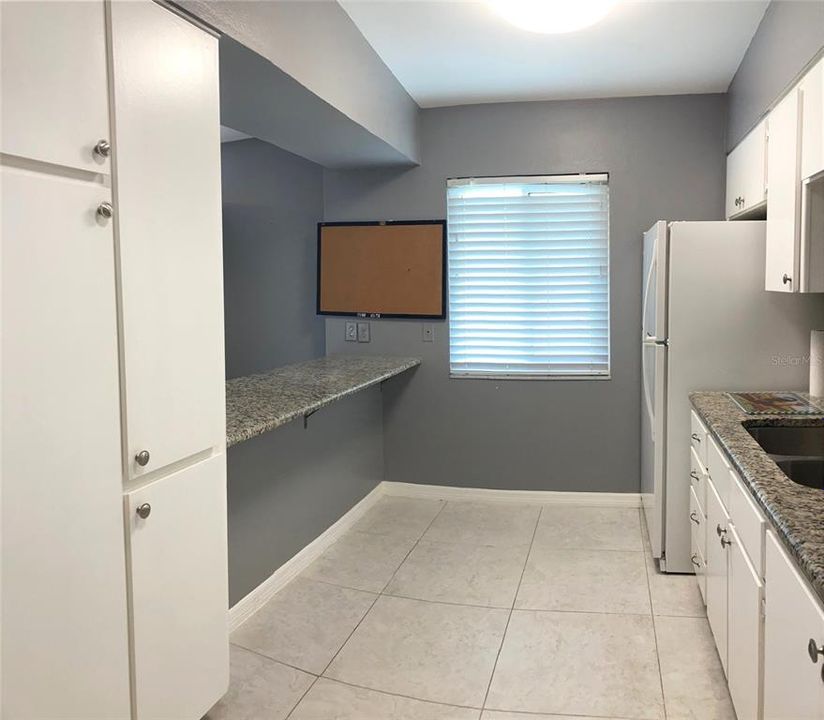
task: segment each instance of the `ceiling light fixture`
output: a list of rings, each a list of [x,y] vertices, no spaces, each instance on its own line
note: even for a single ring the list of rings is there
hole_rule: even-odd
[[[573,32],[594,25],[605,17],[617,3],[617,0],[487,0],[487,4],[499,15],[516,27],[535,33],[556,34]]]

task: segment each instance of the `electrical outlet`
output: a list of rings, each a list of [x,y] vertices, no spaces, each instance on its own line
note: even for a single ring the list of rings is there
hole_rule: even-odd
[[[347,321],[345,324],[345,341],[350,342],[355,342],[358,340],[357,327],[357,323],[353,321]]]
[[[422,325],[422,338],[423,342],[434,342],[434,327],[432,324],[426,323]]]
[[[357,322],[357,341],[360,343],[370,343],[370,324],[367,322]]]

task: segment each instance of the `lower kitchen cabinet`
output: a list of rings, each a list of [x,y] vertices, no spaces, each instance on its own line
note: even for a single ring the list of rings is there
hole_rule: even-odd
[[[822,674],[821,649],[824,644],[824,612],[819,601],[815,598],[772,532],[768,532],[766,542],[766,605],[764,639],[764,720],[821,720],[824,716],[824,678]]]
[[[194,719],[202,717],[228,688],[228,615],[226,473],[225,454],[218,454],[148,484],[126,495],[125,508],[128,538],[131,620],[133,647],[134,703],[138,720]]]
[[[761,718],[763,641],[762,603],[764,586],[749,558],[735,527],[731,525],[728,531],[728,588],[728,682],[730,694],[738,717],[742,719],[749,718],[756,720]]]
[[[706,593],[707,615],[724,672],[728,672],[728,555],[727,550],[729,517],[712,481],[708,481],[707,496],[707,514]]]

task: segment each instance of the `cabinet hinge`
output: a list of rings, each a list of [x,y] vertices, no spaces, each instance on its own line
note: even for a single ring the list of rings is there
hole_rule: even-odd
[[[766,618],[766,596],[762,597],[760,605],[760,614],[762,619]]]

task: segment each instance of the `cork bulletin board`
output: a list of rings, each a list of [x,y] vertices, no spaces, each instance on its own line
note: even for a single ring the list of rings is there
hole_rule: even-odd
[[[323,315],[344,315],[369,317],[444,318],[446,313],[445,270],[446,262],[446,222],[441,220],[350,223],[318,223],[318,250],[317,313]]]

